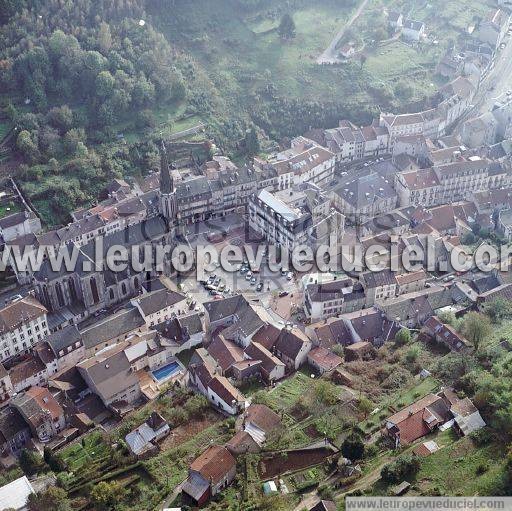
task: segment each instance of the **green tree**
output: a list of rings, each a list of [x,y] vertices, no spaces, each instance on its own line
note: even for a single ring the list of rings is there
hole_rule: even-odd
[[[40,158],[40,154],[38,148],[37,143],[35,143],[32,137],[30,132],[24,130],[19,133],[17,138],[16,145],[18,149],[26,160],[30,163],[34,163]]]
[[[385,465],[381,471],[381,478],[387,483],[394,484],[399,483],[405,480],[409,480],[413,479],[420,469],[421,464],[420,460],[417,456],[409,455],[402,455],[397,458],[392,463]]]
[[[21,468],[26,475],[33,475],[43,470],[45,466],[42,456],[33,450],[23,449],[20,454],[19,463]]]
[[[247,155],[251,157],[257,155],[260,151],[260,145],[256,131],[254,127],[246,131],[245,140],[245,147]]]
[[[407,101],[411,99],[414,94],[414,89],[412,85],[408,82],[401,79],[395,86],[394,90],[395,94],[399,99],[403,101]]]
[[[454,313],[450,310],[446,310],[448,311],[442,311],[437,314],[437,315],[441,322],[445,323],[443,324],[448,324],[455,327],[457,320]]]
[[[126,491],[117,481],[109,482],[103,481],[96,484],[91,490],[90,495],[91,502],[100,510],[105,511],[113,509],[115,506],[120,504],[126,495]]]
[[[296,34],[296,28],[295,23],[292,17],[289,13],[285,13],[282,17],[278,28],[278,32],[281,38],[287,40],[294,38]]]
[[[335,385],[325,380],[318,380],[315,385],[315,394],[319,401],[326,405],[335,405],[339,398],[339,394],[338,390]]]
[[[365,420],[372,411],[373,411],[374,407],[372,402],[367,398],[363,396],[359,399],[357,406],[358,410],[363,414]]]
[[[354,432],[347,436],[343,442],[341,447],[341,451],[344,457],[353,460],[358,460],[363,458],[364,452],[364,443],[360,435]]]
[[[411,334],[409,329],[405,327],[404,327],[399,330],[395,336],[395,344],[398,346],[402,346],[409,343],[411,339]]]
[[[113,94],[115,86],[115,79],[109,71],[101,71],[97,76],[95,81],[96,93],[99,97],[104,98],[108,98]]]
[[[405,359],[407,363],[412,364],[417,361],[421,351],[420,350],[419,346],[415,345],[408,349],[407,353],[405,355]]]
[[[67,104],[61,106],[52,108],[48,113],[46,117],[48,123],[52,125],[54,128],[58,129],[61,134],[63,134],[73,127],[74,120],[72,111]]]
[[[43,456],[45,461],[53,472],[56,473],[62,472],[66,470],[66,465],[62,458],[59,454],[55,453],[49,448],[45,447]]]
[[[467,339],[472,343],[476,351],[478,351],[483,341],[492,334],[492,327],[488,316],[477,312],[469,312],[464,318],[462,330]]]
[[[499,297],[494,300],[486,304],[484,308],[485,313],[490,317],[493,322],[498,323],[504,319],[508,318],[512,313],[512,307],[509,301],[503,298]]]
[[[286,511],[290,509],[290,504],[283,495],[264,495],[259,497],[255,504],[255,510],[260,511]]]
[[[84,130],[81,128],[73,128],[66,133],[63,140],[63,147],[67,154],[74,155],[78,152],[79,147],[81,143],[84,144],[86,140],[86,136]]]
[[[28,500],[28,511],[71,511],[71,504],[65,491],[61,488],[51,486],[43,492],[31,494]]]
[[[110,29],[110,26],[106,23],[102,21],[100,24],[97,37],[99,49],[103,54],[107,54],[110,50],[112,46],[112,37]]]

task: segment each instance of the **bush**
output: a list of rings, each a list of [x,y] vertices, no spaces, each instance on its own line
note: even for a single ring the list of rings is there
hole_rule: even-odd
[[[404,455],[398,457],[395,461],[383,467],[381,474],[382,479],[387,483],[394,484],[399,483],[405,480],[414,478],[418,472],[421,464],[419,458],[411,455]]]
[[[490,444],[494,440],[492,431],[488,428],[482,428],[470,434],[470,438],[478,447]]]
[[[365,447],[363,442],[361,436],[355,433],[351,433],[343,442],[341,449],[343,456],[351,460],[358,460],[362,458],[364,454]]]
[[[481,475],[488,471],[489,470],[489,466],[487,462],[481,462],[476,468],[476,475]]]
[[[364,453],[364,458],[366,459],[370,459],[374,457],[378,454],[379,450],[378,446],[374,444],[369,444],[365,446]]]

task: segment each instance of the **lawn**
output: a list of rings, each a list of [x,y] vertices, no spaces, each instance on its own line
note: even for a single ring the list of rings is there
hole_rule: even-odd
[[[311,386],[310,378],[299,372],[298,372],[281,383],[275,388],[268,393],[271,406],[276,410],[281,410],[286,411],[290,410],[307,391]]]
[[[0,203],[0,218],[16,213],[21,211],[21,208],[19,204],[15,202],[11,201],[10,201],[6,203]]]

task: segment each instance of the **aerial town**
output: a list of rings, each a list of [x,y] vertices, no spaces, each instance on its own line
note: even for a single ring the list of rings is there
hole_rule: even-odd
[[[119,175],[98,185],[92,176],[86,180],[95,197],[73,204],[66,221],[50,223],[26,176],[43,189],[47,182],[33,176],[43,165],[10,158],[25,176],[2,167],[0,197],[0,254],[3,266],[0,293],[0,510],[59,511],[227,510],[344,511],[346,496],[431,496],[512,495],[512,274],[508,269],[512,253],[512,7],[499,0],[476,25],[462,46],[455,42],[441,57],[434,72],[443,79],[426,101],[380,112],[364,125],[342,117],[328,127],[323,121],[274,145],[253,129],[258,147],[247,159],[225,150],[204,126],[155,137],[156,169],[137,175]],[[424,254],[416,268],[346,270],[328,264],[301,271],[282,258],[278,270],[270,270],[269,246],[292,252],[299,247],[316,248],[330,244],[364,250],[377,244],[398,255],[410,250]],[[201,265],[203,246],[247,248],[234,272],[213,260],[200,278],[195,271],[176,271],[169,256],[161,268],[128,266],[120,272],[111,270],[111,249],[120,246],[139,252],[186,245]],[[401,10],[385,9],[384,27],[392,39],[413,47],[433,38],[428,18],[416,20],[405,7]],[[367,50],[344,34],[313,63],[319,69],[349,65]],[[46,255],[36,267],[19,264],[15,257],[34,257],[43,250],[76,255],[74,268],[58,266]],[[474,261],[461,270],[454,262],[453,252],[473,256],[492,247],[498,254],[492,269],[484,269]],[[66,192],[55,190],[49,204],[56,204]],[[435,265],[427,265],[429,246],[435,251]],[[253,259],[261,245],[261,265]]]

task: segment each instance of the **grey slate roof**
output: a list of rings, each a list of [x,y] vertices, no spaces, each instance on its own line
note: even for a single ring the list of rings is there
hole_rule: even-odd
[[[121,336],[126,335],[144,325],[145,321],[137,308],[133,308],[121,311],[98,322],[80,332],[82,337],[83,342],[86,349],[90,349],[102,343]]]
[[[158,311],[185,300],[185,296],[179,293],[166,289],[162,289],[157,291],[140,296],[136,301],[145,315],[150,315]]]
[[[15,408],[8,407],[0,412],[0,445],[10,440],[20,433],[20,432],[29,428],[20,413]]]
[[[82,342],[81,334],[78,329],[75,325],[69,325],[62,329],[57,331],[46,338],[46,341],[49,345],[53,352],[57,357],[60,350],[66,350],[69,346],[73,346],[77,342]]]

